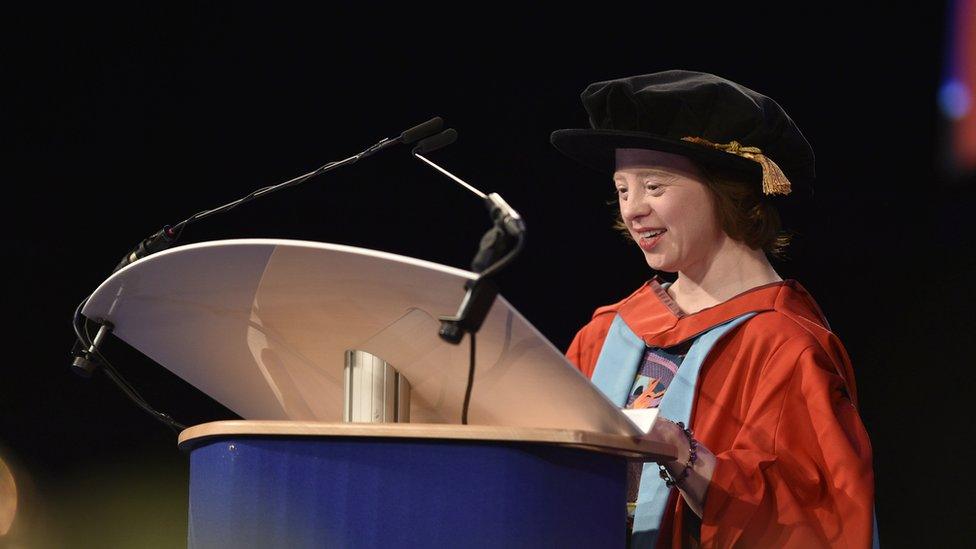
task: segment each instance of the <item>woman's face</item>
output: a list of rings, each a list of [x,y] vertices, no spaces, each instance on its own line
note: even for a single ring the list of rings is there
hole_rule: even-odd
[[[642,251],[648,264],[652,269],[665,272],[685,272],[705,271],[727,237],[719,225],[712,196],[704,183],[702,174],[690,160],[679,155],[654,151],[631,149],[617,149],[617,170],[614,177],[622,219],[632,237]]]

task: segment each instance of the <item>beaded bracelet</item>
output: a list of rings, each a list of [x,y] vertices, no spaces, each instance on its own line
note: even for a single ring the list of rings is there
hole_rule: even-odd
[[[684,468],[677,478],[672,477],[665,466],[659,464],[660,472],[660,476],[665,482],[668,488],[678,485],[686,479],[697,460],[697,454],[698,442],[694,439],[692,430],[685,427],[684,423],[679,421],[675,424],[681,428],[689,443],[689,457]]]

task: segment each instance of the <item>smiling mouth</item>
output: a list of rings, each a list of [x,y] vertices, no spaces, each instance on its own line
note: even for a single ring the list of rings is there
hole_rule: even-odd
[[[659,229],[655,230],[645,231],[637,233],[639,237],[645,239],[649,239],[664,233],[667,229]]]
[[[638,238],[636,240],[639,247],[645,251],[651,251],[658,243],[662,237],[663,234],[667,232],[666,228],[654,230],[644,231],[637,233]]]

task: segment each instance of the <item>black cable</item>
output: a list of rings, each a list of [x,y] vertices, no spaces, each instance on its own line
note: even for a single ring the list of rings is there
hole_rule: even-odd
[[[112,381],[138,406],[143,410],[172,429],[177,434],[186,428],[186,426],[176,421],[169,415],[156,410],[144,400],[140,399],[131,389],[127,382],[120,376],[116,370],[106,363],[102,369],[106,376]]]
[[[124,385],[124,390],[129,397],[139,401],[148,406],[146,399],[136,390],[134,386],[129,383],[107,360],[97,347],[94,351],[95,356],[103,367],[111,371],[117,378],[117,383],[120,383]],[[91,335],[88,329],[88,325],[86,321],[85,326],[85,334],[88,339],[91,340]]]
[[[468,377],[462,409],[461,422],[462,425],[467,425],[468,412],[473,385],[476,364],[475,355],[476,350],[475,331],[467,331],[470,338],[470,352]],[[484,270],[474,282],[475,286],[479,283],[498,272],[514,259],[521,251],[524,245],[524,233],[519,233],[517,237],[516,243],[512,250],[496,262]]]
[[[78,340],[87,348],[91,346],[91,340],[83,337],[82,326],[85,320],[81,313],[82,309],[89,299],[91,297],[89,296],[82,300],[82,302],[77,307],[74,314],[72,323],[75,334]],[[87,325],[85,329],[87,330]]]
[[[121,391],[141,409],[169,427],[177,434],[181,431],[186,428],[186,426],[174,420],[171,416],[155,409],[111,364],[96,347],[95,353],[103,367],[101,369],[106,376],[117,385]]]
[[[183,424],[179,423],[170,416],[153,408],[148,402],[121,374],[105,357],[98,348],[94,348],[93,352],[102,366],[101,370],[130,400],[143,410],[178,433],[187,427]],[[92,347],[92,340],[87,319],[79,313],[89,298],[85,298],[76,310],[73,326],[79,341],[88,348]]]
[[[185,220],[173,226],[174,240],[178,239],[186,225],[214,214],[228,211],[255,199],[280,189],[299,184],[341,164],[353,162],[359,159],[359,154],[341,161],[331,162],[312,171],[281,183],[260,188],[239,199],[215,208],[201,211],[194,214]]]
[[[468,410],[473,386],[473,382],[475,371],[475,332],[469,332],[470,342],[470,357],[468,377],[464,400],[462,409],[461,424],[463,425],[467,425]]]

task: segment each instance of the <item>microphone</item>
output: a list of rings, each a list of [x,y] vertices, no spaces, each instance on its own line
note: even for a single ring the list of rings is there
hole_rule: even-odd
[[[440,131],[443,126],[443,119],[440,117],[435,117],[430,120],[402,132],[399,138],[399,142],[406,144],[410,144],[432,135]]]
[[[422,154],[427,154],[445,147],[455,142],[458,136],[456,132],[452,127],[438,134],[424,139],[417,144],[411,152],[415,155]]]
[[[443,126],[443,119],[440,117],[435,117],[427,121],[404,131],[395,139],[386,138],[380,141],[356,156],[354,161],[367,157],[391,146],[399,144],[411,144],[415,142],[426,138],[440,131]]]

